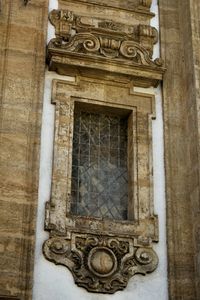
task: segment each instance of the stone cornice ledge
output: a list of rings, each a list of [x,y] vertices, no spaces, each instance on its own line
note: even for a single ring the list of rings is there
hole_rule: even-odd
[[[131,12],[142,15],[146,15],[147,18],[151,18],[155,16],[155,14],[150,11],[151,6],[152,4],[152,0],[132,0],[131,2],[126,0],[108,0],[110,1],[104,0],[59,0],[60,2],[62,1],[63,3],[67,2],[85,4],[95,6],[106,7],[111,9],[120,10],[130,11]]]
[[[94,58],[94,56],[88,56],[83,54],[73,53],[68,53],[64,51],[60,50],[54,51],[52,48],[49,52],[49,70],[54,71],[61,75],[67,75],[84,74],[84,70],[88,76],[102,77],[102,71],[107,75],[112,76],[115,78],[123,76],[131,80],[136,83],[135,85],[143,87],[148,87],[152,86],[156,87],[162,79],[164,70],[159,68],[154,68],[146,66],[142,67],[134,65],[130,66],[129,62],[113,61],[112,62],[108,59],[104,58]],[[99,74],[96,70],[101,71]]]

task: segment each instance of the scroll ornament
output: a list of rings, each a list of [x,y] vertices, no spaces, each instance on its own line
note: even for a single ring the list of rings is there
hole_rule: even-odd
[[[84,56],[101,57],[105,59],[111,59],[114,61],[121,61],[123,62],[128,61],[134,65],[156,67],[154,68],[162,67],[163,63],[160,57],[154,60],[152,59],[153,51],[153,45],[157,42],[158,36],[156,29],[148,25],[138,25],[137,28],[132,28],[133,34],[127,34],[122,31],[123,25],[112,21],[100,21],[98,27],[95,27],[92,23],[88,24],[82,22],[82,18],[71,13],[73,12],[61,10],[53,10],[50,14],[50,20],[56,29],[56,38],[51,40],[48,46],[49,51],[54,50],[60,50],[64,53],[78,53]]]
[[[90,292],[108,293],[112,294],[119,290],[123,290],[127,285],[129,280],[133,275],[138,274],[144,275],[153,272],[156,268],[158,264],[158,257],[152,248],[146,248],[135,246],[133,240],[129,239],[104,236],[73,234],[71,241],[64,237],[52,237],[44,243],[43,250],[45,257],[56,264],[60,264],[69,268],[73,275],[75,281],[78,286],[86,288]]]

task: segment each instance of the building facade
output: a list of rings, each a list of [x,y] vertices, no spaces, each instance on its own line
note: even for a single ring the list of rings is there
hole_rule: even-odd
[[[200,298],[200,199],[199,195],[200,179],[199,151],[200,131],[199,119],[200,83],[200,4],[198,0],[153,0],[113,1],[85,0],[1,0],[0,5],[0,70],[1,98],[0,189],[1,216],[0,263],[0,299],[109,299],[187,299],[195,300]]]

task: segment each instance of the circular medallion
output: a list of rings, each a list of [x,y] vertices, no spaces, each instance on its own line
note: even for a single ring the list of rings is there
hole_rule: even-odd
[[[106,277],[110,275],[116,270],[117,266],[117,261],[115,256],[113,252],[109,249],[105,247],[94,247],[90,252],[88,258],[88,266],[90,270],[91,271],[96,275],[100,277]]]

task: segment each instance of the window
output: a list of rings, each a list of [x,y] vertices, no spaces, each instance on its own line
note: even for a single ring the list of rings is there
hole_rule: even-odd
[[[120,220],[127,220],[128,196],[128,180],[127,157],[127,117],[104,112],[93,112],[91,105],[91,111],[80,109],[75,109],[74,122],[73,147],[72,170],[72,205],[71,210],[73,214],[85,216],[89,216]]]

